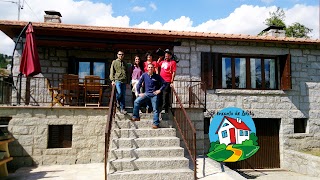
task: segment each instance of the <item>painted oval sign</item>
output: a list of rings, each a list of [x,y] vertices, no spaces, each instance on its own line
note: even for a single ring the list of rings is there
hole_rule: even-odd
[[[235,162],[243,160],[249,158],[257,152],[259,148],[257,141],[256,130],[255,125],[251,117],[250,112],[234,107],[230,107],[223,109],[215,114],[211,121],[209,129],[210,148],[207,156],[212,159],[221,162]]]

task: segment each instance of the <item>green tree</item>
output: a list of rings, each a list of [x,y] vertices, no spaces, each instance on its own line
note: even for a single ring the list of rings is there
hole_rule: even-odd
[[[284,10],[278,7],[277,6],[277,10],[274,12],[269,12],[270,17],[265,20],[265,24],[268,26],[273,26],[286,27],[285,22],[284,24],[285,14]]]
[[[2,68],[6,69],[7,68],[7,64],[10,64],[5,60],[11,57],[0,53],[0,68]]]
[[[297,22],[294,23],[286,28],[286,36],[289,37],[306,38],[311,38],[308,35],[308,33],[312,32],[312,29],[309,28]]]
[[[265,20],[265,25],[269,26],[273,26],[284,27],[284,29],[286,32],[286,37],[308,38],[311,38],[307,35],[311,32],[312,32],[312,29],[309,28],[300,23],[296,22],[291,25],[287,26],[284,21],[285,17],[285,13],[284,10],[278,7],[277,6],[277,10],[274,12],[269,12],[270,17]],[[261,31],[258,35],[261,35],[265,32]]]
[[[258,139],[256,135],[254,134],[256,133],[251,133],[249,139],[252,140],[253,144],[254,145],[258,145],[257,141]]]
[[[216,146],[220,145],[219,139],[218,141],[210,143],[210,147],[209,152],[213,151],[216,147]]]

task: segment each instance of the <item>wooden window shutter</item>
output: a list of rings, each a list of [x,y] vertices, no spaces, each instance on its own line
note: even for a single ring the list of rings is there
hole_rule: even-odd
[[[67,73],[70,74],[78,74],[78,62],[77,64],[76,59],[75,57],[71,57],[68,62],[68,66]]]
[[[222,88],[222,55],[219,53],[213,53],[213,76],[214,88]]]
[[[292,88],[291,77],[291,55],[289,54],[285,55],[281,55],[280,58],[280,89],[283,90],[290,90]]]
[[[206,52],[202,52],[201,55],[201,81],[206,83],[207,90],[208,89],[213,89],[213,66],[212,57],[212,53]]]

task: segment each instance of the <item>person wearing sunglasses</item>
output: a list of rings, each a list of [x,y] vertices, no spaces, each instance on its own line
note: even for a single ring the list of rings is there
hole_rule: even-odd
[[[117,106],[121,107],[120,108],[120,113],[125,114],[128,112],[125,109],[125,99],[126,91],[127,71],[127,67],[125,62],[123,61],[124,57],[124,52],[122,51],[118,51],[117,55],[117,59],[112,61],[112,63],[110,69],[110,80],[112,81],[112,85],[115,85],[116,87],[116,94]]]

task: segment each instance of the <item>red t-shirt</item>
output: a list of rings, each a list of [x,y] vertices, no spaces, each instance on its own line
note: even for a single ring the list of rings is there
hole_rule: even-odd
[[[148,72],[147,65],[148,67],[149,62],[147,61],[145,61],[144,64],[144,72]],[[157,62],[156,61],[152,61],[153,66],[154,64],[154,69],[158,68],[159,66]]]
[[[174,72],[176,72],[176,62],[173,60],[168,61],[164,60],[160,62],[159,65],[161,68],[160,72],[160,76],[167,82],[171,82],[172,78],[173,71]]]

